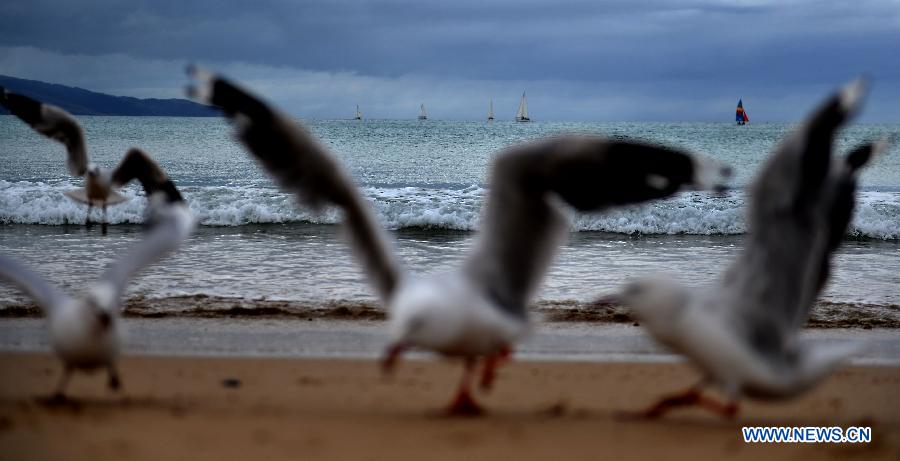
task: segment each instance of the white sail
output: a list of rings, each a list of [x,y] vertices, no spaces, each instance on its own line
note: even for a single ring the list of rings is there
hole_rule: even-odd
[[[516,121],[524,122],[531,121],[528,115],[526,95],[524,91],[519,106],[516,116]]]
[[[488,120],[492,120],[494,119],[493,102],[491,97],[489,108],[488,118]]]
[[[423,120],[427,119],[427,113],[424,104],[421,104],[420,109],[420,114],[418,118],[421,120]]]
[[[356,109],[355,119],[360,120],[362,119],[362,114],[359,109],[359,107],[357,104]]]

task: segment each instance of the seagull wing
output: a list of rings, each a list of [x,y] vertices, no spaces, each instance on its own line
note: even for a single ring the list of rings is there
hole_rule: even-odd
[[[129,280],[140,270],[178,248],[188,237],[194,228],[195,222],[187,204],[180,197],[176,189],[177,199],[173,198],[172,194],[165,189],[155,191],[149,198],[149,216],[148,223],[150,228],[143,240],[132,248],[127,254],[120,258],[108,268],[100,280],[112,286],[113,299],[120,299]],[[115,305],[110,299],[108,305]]]
[[[83,176],[87,170],[88,160],[87,152],[82,128],[72,115],[58,107],[40,102],[25,96],[11,92],[0,86],[0,103],[12,113],[28,124],[36,131],[65,145],[68,153],[67,165],[70,172],[73,176]]]
[[[820,276],[823,254],[836,236],[829,237],[829,223],[821,218],[822,202],[828,200],[833,138],[838,128],[856,112],[864,94],[864,81],[856,80],[831,97],[776,148],[749,189],[748,234],[743,252],[726,273],[723,283],[728,299],[723,302],[734,307],[735,323],[746,329],[750,341],[761,351],[777,354],[792,344],[790,337],[808,318],[809,310],[821,287]],[[844,230],[845,223],[833,225],[835,232]]]
[[[389,300],[398,281],[400,270],[385,232],[378,223],[369,206],[361,196],[351,179],[332,155],[292,120],[223,78],[195,70],[193,75],[200,81],[191,90],[191,95],[221,108],[227,116],[235,120],[238,137],[258,161],[282,187],[295,193],[302,199],[314,207],[330,204],[338,206],[343,210],[346,227],[354,250],[366,269],[372,283],[385,303]]]
[[[730,173],[727,168],[705,159],[677,150],[654,145],[584,136],[567,136],[521,145],[499,154],[494,161],[482,222],[481,234],[465,266],[465,271],[475,285],[484,288],[485,294],[510,314],[524,317],[526,304],[534,292],[566,230],[567,224],[551,197],[555,196],[582,212],[598,211],[611,207],[666,197],[687,186],[705,188],[725,187],[722,182]]]
[[[69,297],[45,279],[22,264],[10,258],[0,255],[0,278],[9,282],[24,291],[35,300],[38,305],[48,313],[52,311],[58,306],[67,301]]]
[[[137,148],[132,148],[125,155],[117,167],[112,171],[112,181],[115,187],[121,187],[134,179],[138,179],[148,197],[158,192],[164,193],[167,201],[172,203],[183,201],[181,194],[164,172],[149,155]]]
[[[888,148],[887,140],[877,142],[866,143],[854,149],[834,168],[826,187],[826,200],[823,200],[819,208],[822,221],[828,224],[822,230],[827,233],[825,249],[818,254],[820,260],[818,277],[815,293],[821,291],[827,281],[830,271],[830,258],[834,251],[839,247],[845,236],[853,215],[856,201],[857,179],[860,169]]]

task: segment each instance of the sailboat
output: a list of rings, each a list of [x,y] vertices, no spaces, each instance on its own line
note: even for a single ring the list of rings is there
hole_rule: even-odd
[[[355,120],[362,120],[362,115],[359,109],[359,108],[358,104],[356,107]]]
[[[527,104],[526,95],[524,91],[518,109],[516,116],[516,122],[528,122],[531,120],[528,116]]]
[[[420,109],[420,114],[418,117],[419,120],[427,120],[427,113],[424,104],[421,104]]]
[[[491,97],[488,115],[487,120],[489,121],[493,121],[494,119],[493,102]]]
[[[742,102],[742,97],[737,104],[735,119],[737,125],[744,125],[749,123],[749,117],[746,111],[744,110]]]

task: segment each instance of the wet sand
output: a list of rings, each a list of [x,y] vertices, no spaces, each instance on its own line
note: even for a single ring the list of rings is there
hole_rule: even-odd
[[[438,411],[449,399],[461,372],[458,363],[438,360],[412,360],[403,362],[390,380],[379,374],[375,361],[364,359],[260,358],[127,356],[121,361],[124,389],[118,396],[107,392],[103,374],[74,377],[70,390],[77,403],[51,406],[37,400],[53,390],[61,367],[49,354],[38,352],[2,352],[0,356],[0,454],[3,459],[195,459],[394,459],[705,459],[713,456],[743,459],[843,459],[854,456],[869,459],[898,459],[900,444],[900,367],[849,365],[803,398],[780,404],[744,404],[736,421],[721,420],[695,409],[679,411],[660,421],[619,420],[616,411],[637,409],[658,397],[693,384],[697,376],[682,363],[515,362],[501,369],[495,390],[478,396],[490,411],[486,417],[475,419],[440,418]],[[740,426],[873,426],[872,444],[833,444],[747,445],[742,442]]]
[[[122,326],[125,333],[124,352],[131,355],[324,358],[330,357],[374,359],[382,354],[389,340],[384,323],[379,321],[341,321],[314,319],[252,318],[122,318]],[[549,361],[640,362],[673,362],[681,360],[679,356],[659,345],[638,325],[620,323],[548,322],[536,324],[532,333],[515,347],[518,359]],[[900,366],[900,329],[808,328],[801,331],[801,338],[814,344],[836,344],[844,342],[863,342],[866,348],[850,361],[858,365],[881,365]],[[23,352],[46,352],[51,349],[45,320],[38,318],[0,319],[0,351]]]

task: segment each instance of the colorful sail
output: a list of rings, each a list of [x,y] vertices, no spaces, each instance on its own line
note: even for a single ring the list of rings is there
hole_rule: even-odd
[[[738,101],[736,112],[736,116],[735,120],[738,125],[743,125],[749,122],[749,117],[746,111],[744,110],[742,102],[742,98]]]

